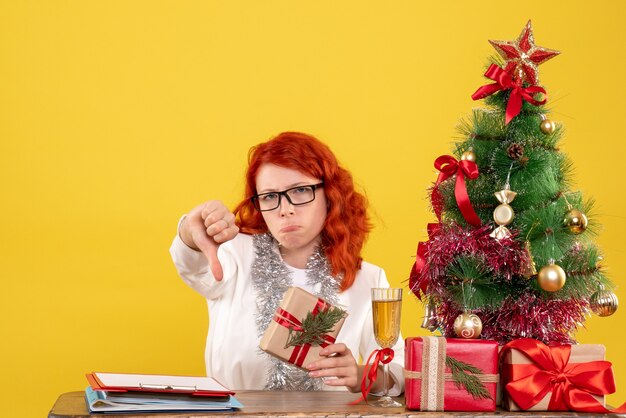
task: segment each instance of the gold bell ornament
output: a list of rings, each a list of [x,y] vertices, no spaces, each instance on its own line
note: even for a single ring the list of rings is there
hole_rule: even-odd
[[[527,241],[525,243],[525,251],[527,252],[529,260],[529,264],[523,268],[523,269],[522,273],[525,278],[529,279],[537,275],[538,274],[534,260],[532,255],[530,243],[531,242]]]
[[[465,311],[456,318],[453,326],[455,333],[459,338],[470,339],[478,339],[482,331],[482,322],[480,318],[475,314]]]
[[[420,328],[428,329],[431,333],[438,329],[438,323],[436,315],[436,308],[435,304],[430,300],[425,307],[425,311],[423,321]]]
[[[609,291],[603,290],[599,290],[592,295],[589,302],[591,308],[593,312],[599,316],[604,317],[609,316],[615,313],[618,307],[618,299],[615,293]]]
[[[561,289],[565,285],[566,279],[566,273],[561,267],[554,263],[554,260],[550,260],[549,264],[542,267],[539,271],[537,275],[537,281],[539,285],[544,291],[551,292],[555,292]]]

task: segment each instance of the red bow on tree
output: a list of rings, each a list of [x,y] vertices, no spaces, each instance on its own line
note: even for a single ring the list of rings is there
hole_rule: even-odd
[[[520,113],[522,106],[524,100],[536,106],[546,104],[546,98],[540,101],[534,99],[533,95],[540,92],[547,96],[546,90],[538,86],[522,87],[522,80],[519,79],[514,81],[510,73],[495,64],[491,64],[484,76],[495,81],[495,83],[480,87],[472,96],[472,100],[479,100],[495,93],[501,90],[511,90],[509,100],[507,104],[506,113],[505,124],[507,124],[516,116]]]
[[[429,223],[427,227],[428,235],[428,241],[424,242],[419,242],[416,254],[416,260],[412,268],[409,278],[409,288],[417,297],[421,301],[421,294],[426,294],[429,282],[429,276],[426,274],[425,269],[427,265],[427,252],[429,243],[440,230],[440,223]]]
[[[501,351],[501,356],[509,349],[517,349],[533,362],[532,364],[510,364],[502,371],[509,376],[506,391],[514,402],[522,409],[528,410],[538,403],[551,392],[548,410],[553,411],[570,411],[605,413],[626,413],[626,404],[615,410],[607,410],[593,395],[603,395],[615,392],[615,383],[610,361],[593,361],[575,364],[569,364],[571,345],[548,346],[539,341],[532,339],[519,339],[506,344]]]
[[[465,183],[465,177],[472,179],[476,179],[479,174],[477,165],[474,161],[464,160],[458,161],[453,157],[449,155],[443,155],[436,159],[434,165],[436,169],[440,171],[438,178],[431,195],[431,199],[436,216],[440,221],[443,204],[441,194],[438,189],[439,184],[456,173],[455,195],[457,204],[465,220],[470,224],[476,227],[481,226],[481,221],[472,206],[468,195]]]

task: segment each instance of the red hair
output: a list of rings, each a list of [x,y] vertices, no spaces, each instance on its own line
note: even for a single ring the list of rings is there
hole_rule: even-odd
[[[342,276],[339,290],[344,291],[352,286],[362,261],[360,254],[371,228],[367,211],[368,202],[364,195],[356,191],[351,174],[340,165],[329,147],[314,137],[303,133],[293,132],[284,132],[273,138],[250,149],[249,156],[249,163],[246,175],[245,198],[235,209],[236,222],[242,232],[252,234],[269,231],[260,213],[253,206],[249,198],[256,194],[256,176],[261,165],[268,163],[299,171],[309,176],[321,179],[324,183],[324,190],[327,201],[328,211],[322,233],[322,245],[331,267],[332,274],[336,277]]]

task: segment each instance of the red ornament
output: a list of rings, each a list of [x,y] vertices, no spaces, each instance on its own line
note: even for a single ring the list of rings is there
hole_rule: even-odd
[[[535,45],[530,19],[516,41],[500,41],[488,40],[492,45],[506,61],[507,65],[505,71],[518,77],[516,70],[521,70],[524,78],[531,85],[536,85],[538,82],[538,66],[548,60],[561,53],[560,52]]]

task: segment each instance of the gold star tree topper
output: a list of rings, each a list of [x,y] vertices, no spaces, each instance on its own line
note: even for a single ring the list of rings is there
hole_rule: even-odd
[[[534,36],[532,30],[531,21],[529,20],[516,41],[502,41],[488,40],[491,44],[506,61],[507,63],[505,70],[514,76],[514,78],[521,81],[525,81],[531,85],[537,85],[538,81],[538,66],[548,60],[561,53],[559,51],[553,50],[535,45]]]

